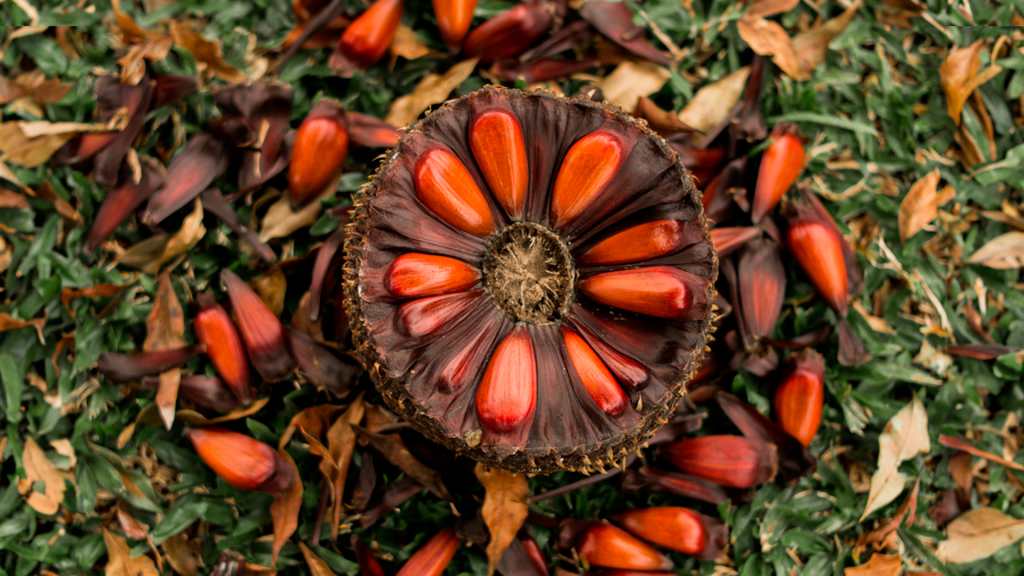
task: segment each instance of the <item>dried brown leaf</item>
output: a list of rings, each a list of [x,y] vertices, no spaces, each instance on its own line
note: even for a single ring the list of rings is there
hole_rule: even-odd
[[[326,446],[319,439],[320,433],[314,434],[299,426],[310,448],[310,452],[321,457],[319,468],[323,476],[323,481],[331,486],[331,504],[333,512],[332,537],[337,539],[343,508],[343,494],[348,471],[356,443],[356,436],[351,426],[362,420],[365,410],[362,396],[359,396],[327,431]],[[310,428],[321,428],[320,424],[316,423]],[[311,415],[319,421],[318,414]]]
[[[756,17],[766,17],[787,12],[796,8],[799,4],[801,0],[754,0],[747,9],[745,16]]]
[[[245,79],[245,75],[235,67],[231,66],[223,59],[220,41],[216,40],[211,42],[185,23],[171,20],[170,25],[170,32],[175,44],[179,45],[191,53],[199,65],[209,70],[214,76],[229,82],[240,82]]]
[[[803,79],[792,40],[781,25],[759,16],[752,16],[748,13],[737,22],[737,29],[740,35],[755,53],[765,56],[772,56],[775,63],[788,75],[797,79]]]
[[[282,445],[278,451],[294,472],[294,480],[289,489],[278,495],[270,506],[270,510],[273,521],[273,538],[271,566],[276,566],[277,557],[281,549],[298,527],[298,517],[302,503],[303,485],[300,474],[294,461]]]
[[[891,555],[875,553],[866,564],[854,567],[849,567],[844,569],[844,576],[900,576],[903,572],[903,564],[899,554]]]
[[[828,44],[843,32],[861,7],[862,2],[858,0],[852,4],[841,14],[805,32],[800,33],[793,37],[792,42],[800,72],[798,79],[810,79],[812,71],[824,62],[828,49]]]
[[[63,500],[65,489],[64,479],[56,467],[45,455],[34,439],[29,438],[25,441],[22,457],[23,466],[25,470],[26,478],[18,480],[18,491],[25,499],[27,504],[41,514],[52,515],[57,513]],[[45,488],[43,492],[35,491],[34,484],[38,482],[44,482]]]
[[[352,427],[386,458],[390,462],[424,485],[436,496],[447,501],[452,501],[452,496],[444,484],[439,473],[425,465],[412,455],[398,434],[377,434],[358,426],[354,425]]]
[[[313,576],[336,576],[330,568],[327,563],[315,555],[304,543],[300,542],[299,545],[307,564]]]
[[[164,272],[159,278],[157,291],[151,311],[147,317],[147,336],[142,349],[148,352],[152,351],[172,349],[184,347],[187,343],[183,336],[184,332],[184,320],[182,308],[172,285],[168,272]],[[173,426],[175,408],[180,380],[180,368],[176,368],[160,374],[160,383],[155,402],[159,408],[161,416],[168,430]]]
[[[926,226],[937,216],[938,208],[953,199],[957,192],[950,186],[945,187],[940,192],[937,188],[940,178],[938,168],[916,182],[902,201],[899,212],[898,222],[901,239],[904,242]]]
[[[199,413],[192,410],[178,410],[175,414],[175,418],[187,423],[200,426],[204,425],[208,425],[237,420],[253,415],[261,409],[270,401],[270,397],[265,397],[256,400],[247,406],[240,408],[213,418],[208,418]]]
[[[7,161],[28,168],[36,167],[46,162],[52,155],[72,138],[78,131],[69,131],[52,134],[47,134],[36,137],[31,137],[26,134],[23,127],[27,122],[14,121],[10,122],[0,123],[0,161]]]
[[[432,105],[444,102],[452,91],[462,83],[474,70],[479,59],[472,58],[453,65],[444,75],[427,74],[417,85],[413,92],[398,98],[392,103],[385,121],[393,126],[402,127],[412,124],[428,108]]]
[[[274,312],[275,316],[280,316],[284,308],[285,293],[287,286],[287,280],[282,270],[278,267],[274,267],[266,273],[252,279],[249,284],[260,297],[267,306]]]
[[[979,74],[980,62],[980,55],[984,47],[985,40],[981,39],[966,47],[958,47],[951,50],[939,68],[942,87],[947,96],[947,111],[956,124],[960,124],[963,107],[974,90],[1001,72],[1002,68],[996,65],[991,65]]]
[[[39,339],[41,343],[45,343],[42,333],[42,329],[45,325],[47,319],[41,318],[24,321],[16,319],[5,312],[0,312],[0,332],[31,326],[35,328]]]
[[[627,110],[633,110],[636,106],[639,98],[648,96],[660,90],[672,75],[667,68],[648,61],[636,62],[628,59],[619,64],[612,73],[606,76],[599,84],[606,100],[610,103],[621,107]]]
[[[490,537],[486,550],[488,558],[488,576],[492,576],[502,556],[514,539],[528,516],[529,486],[525,475],[513,473],[495,468],[490,469],[482,463],[477,463],[475,470],[476,475],[485,488],[485,500],[480,512],[481,516],[488,528]]]
[[[878,467],[872,478],[866,509],[860,520],[895,499],[904,489],[907,477],[899,471],[899,464],[919,454],[927,454],[930,450],[930,441],[927,427],[928,423],[927,414],[922,403],[915,394],[912,400],[888,422],[879,438],[879,450]]]
[[[404,25],[399,25],[389,47],[390,53],[394,56],[400,56],[410,60],[414,60],[427,55],[431,52],[430,48],[421,40],[416,35],[413,29]]]
[[[967,262],[973,264],[977,264],[996,269],[1010,269],[1024,267],[1024,232],[1013,231],[1000,235],[987,243],[973,253]]]
[[[156,274],[164,263],[188,251],[196,245],[205,235],[206,230],[202,223],[203,213],[202,205],[197,197],[194,202],[194,211],[182,221],[182,227],[174,235],[162,234],[145,240],[133,246],[118,258],[118,262],[137,268],[149,274]]]
[[[197,555],[188,545],[188,536],[184,533],[179,533],[165,540],[162,546],[164,552],[171,566],[176,573],[182,576],[198,576],[199,572],[199,563]]]
[[[259,241],[265,243],[273,238],[286,237],[298,230],[311,225],[316,221],[322,209],[320,200],[334,194],[337,185],[336,180],[320,197],[310,202],[296,212],[292,207],[288,195],[281,195],[275,203],[271,205],[263,219],[259,236]]]
[[[965,563],[987,558],[1002,548],[1011,544],[1024,537],[1024,521],[1005,514],[998,510],[988,507],[983,507],[968,511],[950,523],[947,529],[947,540],[939,543],[936,554],[939,559],[948,563]]]
[[[74,300],[81,297],[92,299],[105,298],[119,295],[137,280],[138,274],[123,284],[99,284],[80,289],[66,287],[62,289],[61,297],[61,301],[73,319],[74,312],[69,308],[69,304]]]
[[[125,538],[111,532],[103,527],[102,532],[108,555],[105,571],[105,576],[159,576],[159,572],[152,559],[145,555],[141,555],[133,558]]]
[[[737,103],[744,92],[750,70],[750,66],[745,66],[714,83],[700,89],[695,96],[678,115],[679,120],[705,134],[723,122]],[[694,135],[694,143],[699,141],[698,135]]]

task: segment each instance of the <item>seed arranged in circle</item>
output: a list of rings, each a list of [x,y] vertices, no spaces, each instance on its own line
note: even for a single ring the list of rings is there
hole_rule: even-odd
[[[664,141],[631,116],[592,101],[489,87],[442,106],[413,128],[389,154],[376,179],[359,193],[349,234],[344,286],[354,342],[388,404],[429,438],[480,461],[514,471],[590,470],[614,465],[645,440],[671,415],[708,342],[717,265],[698,194],[688,173]]]

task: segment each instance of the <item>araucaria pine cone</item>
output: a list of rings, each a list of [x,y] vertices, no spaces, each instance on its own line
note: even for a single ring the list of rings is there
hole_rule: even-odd
[[[488,87],[440,107],[417,125],[393,148],[374,180],[358,194],[346,242],[345,291],[355,345],[388,404],[429,437],[459,453],[507,470],[545,473],[560,469],[587,471],[615,465],[653,434],[673,411],[708,342],[718,264],[700,202],[689,173],[661,138],[623,111],[585,99]]]

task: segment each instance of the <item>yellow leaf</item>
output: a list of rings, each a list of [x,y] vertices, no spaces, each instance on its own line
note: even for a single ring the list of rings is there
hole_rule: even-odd
[[[415,31],[409,27],[404,25],[399,25],[390,45],[389,50],[392,55],[404,57],[409,60],[414,60],[427,55],[431,52],[430,48],[416,36]]]
[[[149,274],[156,274],[164,263],[190,250],[202,239],[206,232],[205,228],[202,223],[203,211],[200,200],[195,198],[193,212],[183,220],[181,229],[173,235],[163,234],[149,238],[135,245],[119,257],[117,262],[137,268]]]
[[[72,131],[53,134],[47,134],[37,137],[29,137],[22,129],[23,122],[12,121],[0,124],[0,161],[7,161],[28,168],[36,167],[48,161],[53,154],[74,136],[77,132]]]
[[[444,75],[429,74],[424,77],[410,94],[398,98],[392,103],[385,121],[393,126],[402,127],[412,124],[429,106],[443,102],[448,98],[449,94],[465,80],[474,70],[479,59],[472,58],[453,65]]]
[[[56,514],[64,497],[65,487],[64,480],[54,464],[48,460],[43,452],[34,439],[28,438],[25,443],[22,457],[26,478],[19,480],[18,487],[21,494],[25,497],[27,504],[41,514],[48,515]],[[34,489],[37,482],[43,482],[45,486],[44,492],[39,492]]]
[[[259,236],[259,241],[264,243],[274,238],[285,237],[302,228],[313,225],[322,209],[320,200],[329,197],[334,193],[338,183],[334,181],[318,198],[310,202],[296,212],[292,207],[288,195],[281,195],[278,199],[268,210],[262,221],[262,226]]]
[[[899,555],[890,555],[875,553],[866,564],[854,567],[845,568],[844,573],[845,576],[898,576],[903,573],[903,564]]]
[[[666,68],[648,61],[636,62],[628,60],[618,65],[615,70],[601,81],[600,86],[606,100],[611,104],[620,106],[626,110],[635,110],[639,98],[648,96],[660,90],[671,76],[670,71]]]
[[[939,68],[941,84],[947,98],[947,111],[958,126],[961,121],[961,115],[964,105],[974,90],[1001,72],[1002,68],[996,65],[991,65],[983,72],[979,74],[980,60],[979,56],[984,46],[985,40],[981,38],[966,48],[954,48],[947,56]]]
[[[1010,269],[1024,267],[1024,232],[1014,232],[1003,234],[990,241],[973,253],[967,263],[978,264],[997,269]]]
[[[222,56],[220,40],[210,41],[194,30],[188,24],[172,20],[170,24],[170,32],[176,44],[184,48],[192,54],[198,64],[207,69],[215,76],[229,82],[242,82],[246,76],[236,68],[226,63]]]
[[[498,469],[490,469],[482,463],[477,463],[475,470],[476,475],[485,488],[485,500],[480,513],[490,533],[490,539],[486,550],[489,564],[488,576],[492,576],[495,572],[498,563],[528,516],[529,487],[525,474],[516,474]]]
[[[152,559],[145,555],[132,558],[126,539],[103,528],[102,532],[108,555],[105,571],[105,576],[159,576],[159,573]]]
[[[805,32],[800,33],[793,37],[792,42],[800,73],[799,79],[810,79],[812,71],[824,62],[828,49],[828,44],[843,32],[861,7],[862,2],[858,0],[852,4],[841,14]]]
[[[299,545],[302,552],[313,576],[336,576],[329,567],[326,562],[315,555],[304,543],[300,542]]]
[[[861,518],[862,522],[872,512],[893,501],[905,489],[906,477],[899,470],[899,464],[920,454],[927,454],[930,450],[930,442],[927,429],[928,423],[927,415],[923,405],[915,393],[912,400],[888,422],[879,438],[879,449],[878,467],[871,479],[869,494],[865,511]]]
[[[748,13],[737,22],[737,29],[740,35],[750,46],[755,53],[766,56],[773,56],[773,60],[785,73],[794,78],[803,79],[800,70],[792,41],[780,24],[757,16],[752,16]]]
[[[898,219],[899,230],[902,242],[904,242],[930,223],[937,215],[939,207],[953,199],[956,193],[950,185],[938,192],[937,187],[940,177],[938,168],[915,183],[901,203]]]
[[[939,559],[948,563],[965,563],[987,558],[1002,548],[1011,544],[1024,537],[1024,521],[1005,514],[991,507],[983,507],[968,511],[950,523],[947,529],[947,540],[939,543],[936,554]]]
[[[750,70],[749,66],[745,66],[714,83],[700,89],[695,96],[678,115],[679,119],[685,124],[692,127],[701,132],[706,133],[724,121],[743,93]],[[693,140],[695,144],[700,142],[700,134],[693,134]]]

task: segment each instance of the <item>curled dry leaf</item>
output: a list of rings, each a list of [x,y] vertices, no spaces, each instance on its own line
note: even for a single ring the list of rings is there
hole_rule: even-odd
[[[395,57],[400,56],[410,60],[414,60],[427,55],[431,52],[430,48],[421,40],[417,37],[413,29],[404,25],[399,25],[389,47],[390,53]]]
[[[957,193],[950,185],[938,191],[937,187],[940,177],[938,168],[916,182],[903,200],[900,207],[898,221],[901,240],[904,242],[930,223],[937,215],[938,208],[953,199]]]
[[[639,98],[648,96],[660,90],[672,75],[667,68],[647,61],[639,62],[628,60],[619,64],[614,71],[603,79],[599,86],[603,92],[605,99],[611,104],[620,106],[627,110],[635,109]]]
[[[205,235],[206,230],[202,223],[203,211],[200,201],[195,199],[193,212],[183,220],[180,230],[174,234],[161,234],[145,240],[135,245],[118,258],[118,262],[137,268],[149,274],[156,274],[164,263],[192,249]]]
[[[310,448],[310,452],[322,458],[319,468],[323,476],[323,482],[330,486],[332,513],[332,538],[337,539],[343,508],[343,499],[344,489],[356,442],[356,435],[351,426],[361,421],[365,412],[365,405],[361,395],[346,410],[327,431],[326,447],[319,441],[319,434],[312,434],[304,428],[300,428]]]
[[[685,124],[692,127],[701,132],[707,133],[724,121],[744,93],[747,78],[750,72],[750,66],[745,66],[714,83],[700,89],[695,96],[678,115],[679,119]],[[694,143],[699,142],[699,138],[694,134]]]
[[[353,425],[351,426],[362,436],[390,462],[421,483],[426,487],[436,496],[446,501],[453,501],[452,496],[444,484],[439,473],[425,465],[413,456],[398,434],[377,434],[359,426]]]
[[[45,163],[53,154],[76,135],[81,130],[71,129],[56,133],[46,133],[34,136],[29,136],[24,126],[31,123],[17,121],[0,123],[0,159],[15,164],[28,168],[35,167]]]
[[[480,513],[490,533],[490,539],[487,546],[488,566],[488,576],[493,575],[499,562],[528,516],[529,486],[525,475],[513,473],[495,468],[490,469],[482,463],[477,463],[475,470],[475,474],[485,488],[485,499]]]
[[[787,12],[794,9],[800,4],[800,0],[756,0],[748,6],[745,16],[758,17],[766,17]]]
[[[253,415],[261,409],[270,401],[270,397],[266,397],[255,400],[250,404],[214,418],[207,418],[201,414],[192,410],[178,410],[175,415],[176,418],[186,423],[200,426],[211,425],[229,421],[238,420]]]
[[[1017,519],[991,507],[983,507],[968,511],[950,523],[947,530],[947,540],[939,543],[936,554],[939,559],[948,563],[965,563],[987,558],[1002,548],[1011,544],[1024,537],[1024,520]]]
[[[755,53],[765,56],[772,56],[775,63],[788,75],[797,79],[804,79],[799,66],[797,56],[791,39],[781,25],[776,22],[754,15],[749,10],[737,23],[737,29],[740,35],[750,46]]]
[[[262,221],[262,226],[259,236],[259,241],[264,243],[272,239],[285,237],[302,228],[313,225],[322,209],[320,200],[329,197],[334,193],[337,186],[337,179],[334,179],[321,195],[298,210],[294,210],[287,195],[282,195],[268,210]]]
[[[276,566],[278,555],[281,549],[298,527],[298,516],[301,508],[303,491],[303,484],[297,467],[294,461],[284,448],[282,444],[279,448],[279,453],[285,461],[294,471],[294,479],[292,485],[286,490],[278,495],[270,506],[270,510],[273,521],[273,537],[271,566]]]
[[[159,576],[159,572],[152,559],[145,555],[133,557],[124,537],[113,533],[103,527],[102,532],[108,555],[105,571],[105,576]]]
[[[899,470],[900,463],[921,454],[930,452],[930,440],[928,434],[928,419],[924,406],[915,394],[912,400],[888,422],[879,438],[879,452],[878,467],[871,480],[868,499],[865,511],[861,518],[862,521],[871,513],[892,501],[903,491],[907,478]]]
[[[1003,234],[990,241],[973,253],[967,262],[973,264],[977,264],[996,269],[1010,269],[1024,267],[1024,232],[1013,231]]]
[[[52,515],[57,513],[64,496],[65,488],[64,480],[54,464],[48,460],[42,450],[33,438],[28,438],[24,445],[22,459],[26,477],[18,480],[18,491],[25,499],[27,504],[41,514]],[[43,482],[46,489],[42,492],[35,491],[34,486],[38,482]]]
[[[849,6],[842,14],[793,37],[792,42],[800,74],[797,78],[803,80],[810,79],[812,71],[824,62],[828,49],[828,44],[845,30],[862,5],[862,1],[858,0]]]
[[[471,58],[452,66],[444,75],[428,74],[421,80],[412,93],[398,98],[392,103],[385,121],[394,126],[403,127],[414,123],[420,115],[432,105],[440,103],[446,100],[451,92],[469,76],[475,68],[479,58]]]
[[[184,335],[184,320],[182,308],[172,286],[168,272],[164,272],[158,282],[158,287],[151,311],[147,317],[147,336],[142,349],[147,352],[181,348],[187,345]],[[173,368],[160,374],[160,385],[155,398],[161,417],[169,431],[174,421],[174,412],[181,375],[180,368]]]
[[[335,576],[335,574],[330,568],[326,562],[315,555],[311,549],[307,547],[304,543],[300,542],[299,545],[302,553],[313,576]]]
[[[939,68],[942,87],[947,96],[947,111],[957,125],[960,125],[963,107],[974,90],[997,75],[1002,71],[1001,67],[993,64],[979,74],[980,62],[980,55],[984,47],[985,40],[981,39],[968,46],[951,50]]]
[[[26,321],[16,319],[5,312],[0,312],[0,332],[31,326],[35,328],[40,342],[45,343],[42,332],[42,328],[46,325],[46,318],[39,318]]]
[[[184,533],[180,533],[169,538],[162,543],[162,548],[171,566],[176,573],[182,576],[198,576],[199,572],[199,566],[196,553],[188,546],[188,536]]]
[[[897,554],[891,555],[875,553],[868,562],[859,566],[845,568],[844,573],[845,576],[900,576],[903,572],[903,565],[901,557]]]
[[[223,58],[219,39],[212,42],[208,40],[186,23],[171,20],[170,25],[170,32],[175,44],[179,45],[192,54],[198,64],[207,68],[214,76],[229,82],[242,82],[246,76],[236,68],[229,65]]]
[[[287,280],[284,274],[279,267],[274,267],[264,274],[253,278],[249,283],[253,289],[276,316],[280,316],[284,308],[284,302],[287,285]]]

